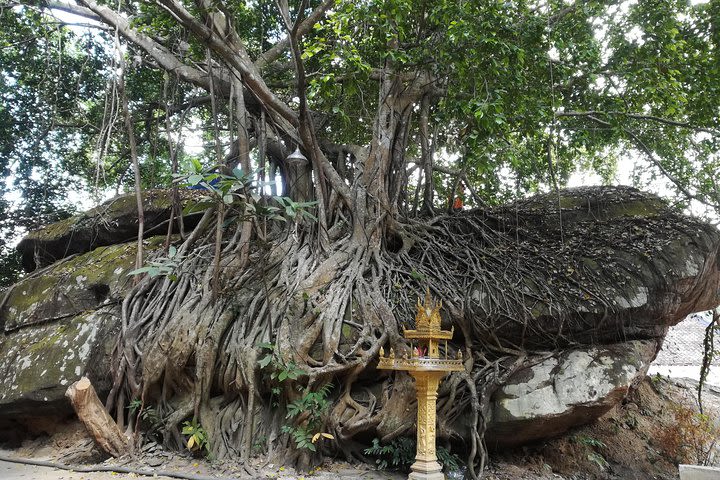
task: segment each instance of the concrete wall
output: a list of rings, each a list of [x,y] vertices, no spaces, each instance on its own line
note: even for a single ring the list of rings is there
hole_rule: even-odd
[[[679,467],[680,480],[720,480],[720,468],[689,465],[681,465]]]

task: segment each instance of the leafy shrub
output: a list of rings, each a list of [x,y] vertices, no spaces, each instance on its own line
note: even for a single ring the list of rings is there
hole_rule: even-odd
[[[460,469],[462,463],[457,455],[450,452],[447,448],[438,445],[437,450],[437,456],[440,463],[442,464],[445,471],[455,471]]]
[[[416,442],[412,439],[408,437],[397,437],[391,441],[389,445],[381,445],[379,438],[374,438],[371,446],[364,450],[365,454],[376,457],[376,463],[379,469],[387,469],[389,465],[396,469],[407,470],[414,460],[416,452]]]
[[[308,391],[300,398],[288,404],[287,409],[286,419],[295,419],[293,423],[282,426],[282,431],[291,435],[296,444],[297,448],[316,451],[315,443],[321,438],[333,439],[333,435],[321,431],[323,421],[325,413],[329,405],[328,396],[331,389],[331,384],[325,384],[316,391]],[[295,425],[295,421],[299,421],[299,424]]]
[[[274,408],[279,406],[279,398],[282,391],[281,384],[289,380],[296,380],[306,372],[293,361],[284,362],[280,356],[276,354],[276,346],[271,343],[261,343],[257,346],[267,354],[258,361],[261,371],[266,375],[266,379],[270,385],[271,395],[271,404]]]
[[[376,464],[378,468],[384,470],[390,467],[393,469],[407,471],[415,460],[416,452],[416,441],[409,437],[398,437],[392,440],[390,444],[382,445],[378,438],[373,439],[372,445],[364,450],[364,454],[376,457]],[[452,453],[446,448],[442,446],[437,446],[437,456],[439,461],[443,466],[444,470],[449,471],[459,470],[461,466],[461,462],[458,456]]]
[[[322,386],[316,391],[307,391],[300,397],[287,405],[286,419],[292,420],[281,428],[283,432],[289,434],[293,439],[297,448],[316,452],[316,442],[320,439],[334,439],[332,435],[322,431],[325,413],[329,405],[328,395],[333,385],[329,383]],[[307,373],[293,361],[284,362],[276,352],[276,345],[269,343],[262,343],[257,346],[268,353],[257,362],[261,369],[269,376],[272,383],[271,390],[273,397],[279,397],[281,392],[281,384],[288,381],[294,381]],[[279,406],[278,402],[271,399],[273,406]]]

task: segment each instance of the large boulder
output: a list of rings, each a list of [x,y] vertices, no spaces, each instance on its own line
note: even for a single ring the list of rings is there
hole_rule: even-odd
[[[546,357],[535,357],[535,365],[515,373],[492,399],[488,441],[497,447],[517,445],[560,434],[572,427],[592,421],[617,404],[646,373],[669,329],[691,313],[711,309],[720,303],[720,232],[716,227],[673,210],[657,197],[628,187],[574,189],[534,197],[492,210],[486,223],[506,233],[520,248],[506,248],[511,252],[531,253],[523,277],[514,277],[514,269],[508,268],[508,275],[495,284],[473,286],[468,310],[476,315],[470,325],[473,343],[479,347],[498,342],[511,348],[518,345],[534,351],[548,351]],[[495,302],[498,298],[507,303],[516,300],[514,315],[492,315],[499,310]],[[545,268],[531,269],[533,258],[546,258]]]
[[[21,254],[23,267],[27,272],[50,265],[56,261],[75,254],[88,252],[97,247],[117,244],[130,241],[138,236],[138,212],[135,194],[125,194],[116,197],[86,212],[55,223],[31,232],[18,244],[17,249]],[[146,236],[159,235],[165,233],[171,210],[170,192],[166,190],[151,190],[143,193],[144,227]],[[181,190],[180,195],[181,204],[185,205],[202,195],[202,191],[192,190]],[[195,226],[202,212],[184,216],[185,227],[189,229]]]
[[[475,319],[470,325],[473,340],[480,347],[496,339],[535,350],[551,350],[561,346],[607,344],[633,339],[662,339],[669,327],[676,324],[691,313],[711,309],[720,303],[720,232],[716,227],[670,208],[656,196],[627,187],[586,187],[537,196],[485,212],[467,214],[486,216],[485,223],[492,229],[505,232],[504,244],[496,246],[497,255],[508,255],[508,269],[501,278],[471,287],[465,309]],[[521,262],[521,268],[512,268],[515,262]],[[507,302],[514,303],[508,312]]]
[[[587,423],[601,416],[626,397],[631,388],[638,385],[645,376],[658,348],[658,342],[653,340],[640,340],[582,349],[568,349],[557,355],[550,355],[527,368],[516,373],[493,397],[491,416],[487,437],[488,445],[495,447],[517,446],[536,440],[558,435],[571,427]]]
[[[61,417],[71,411],[64,397],[67,386],[84,376],[91,378],[96,388],[101,394],[109,391],[109,360],[112,347],[119,329],[119,309],[117,305],[109,305],[96,310],[30,328],[19,329],[0,337],[0,425],[9,421],[21,421],[25,418],[48,416]]]
[[[121,301],[133,283],[127,273],[134,268],[136,253],[136,242],[96,248],[90,252],[64,259],[40,271],[35,272],[11,287],[5,294],[0,314],[0,410],[0,426],[38,417],[59,417],[72,411],[64,396],[66,387],[83,376],[91,378],[100,394],[108,393],[110,385],[110,353],[119,330]],[[155,237],[145,241],[145,248],[150,252],[163,244],[164,237]]]

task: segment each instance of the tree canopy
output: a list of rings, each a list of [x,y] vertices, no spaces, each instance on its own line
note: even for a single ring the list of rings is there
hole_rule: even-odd
[[[275,192],[310,206],[313,221],[288,222],[275,237],[246,210],[236,217],[237,229],[225,222],[235,198],[217,204],[215,233],[201,232],[208,220],[176,250],[182,257],[202,237],[213,260],[204,262],[213,291],[186,309],[207,308],[201,322],[217,342],[232,342],[236,365],[221,362],[228,391],[257,388],[248,371],[258,341],[272,345],[272,354],[308,373],[307,389],[324,377],[365,365],[383,342],[397,340],[397,325],[386,298],[389,266],[383,254],[407,254],[424,222],[449,210],[454,197],[462,196],[466,206],[491,206],[532,193],[557,191],[578,168],[596,172],[605,183],[612,183],[619,162],[632,158],[644,167],[638,183],[661,177],[672,186],[670,194],[681,208],[693,200],[720,212],[718,141],[720,137],[720,3],[679,0],[619,1],[433,1],[409,0],[145,1],[62,0],[35,2],[5,2],[0,9],[0,162],[6,177],[1,223],[6,242],[18,227],[28,228],[71,213],[73,206],[64,201],[69,190],[106,191],[170,186],[173,175],[192,170],[193,163],[218,168],[228,180],[231,171],[248,186],[277,178]],[[189,291],[186,284],[150,288],[154,280],[141,282],[129,300],[111,404],[146,394],[171,367],[166,363],[136,358],[132,347],[141,337],[155,342],[170,329],[149,313],[159,305],[179,305]],[[222,314],[222,285],[248,286],[249,257],[286,258],[268,290],[248,311],[269,316],[248,331]],[[352,355],[336,358],[341,320],[357,310],[363,326]],[[285,315],[299,315],[307,328],[298,348],[307,354],[289,358],[279,351],[293,324]],[[218,349],[198,344],[194,367],[212,371]],[[209,396],[211,387],[199,381],[193,386],[197,403]],[[286,160],[297,147],[309,161],[305,167]],[[192,412],[183,402],[175,405],[178,422]],[[229,379],[233,368],[247,376],[234,385]],[[436,278],[436,293],[453,293]],[[319,356],[308,353],[318,340],[323,344]],[[139,184],[130,174],[137,159]],[[293,285],[287,296],[271,293]],[[8,200],[11,190],[19,199],[13,207]]]
[[[216,39],[202,37],[212,31],[209,13],[216,11],[237,35],[235,39],[262,85],[251,93],[268,97],[281,118],[274,133],[291,143],[300,139],[291,126],[300,116],[300,100],[307,102],[321,144],[365,146],[370,145],[383,77],[392,76],[413,96],[407,122],[403,167],[394,173],[402,178],[402,211],[411,215],[419,209],[414,190],[431,186],[425,207],[443,205],[460,175],[477,195],[467,201],[495,203],[523,194],[564,184],[578,165],[595,171],[610,182],[618,159],[633,151],[648,163],[655,175],[668,177],[680,194],[717,206],[718,63],[717,3],[674,1],[630,2],[294,2],[288,10],[299,31],[297,48],[304,73],[300,93],[282,15],[272,1],[221,5],[127,2],[116,12],[116,6],[93,2],[7,3],[2,9],[2,164],[23,196],[19,207],[5,212],[34,212],[35,223],[17,218],[16,223],[32,226],[71,206],[62,205],[63,189],[78,175],[85,187],[126,188],[133,183],[127,172],[130,158],[114,96],[116,46],[128,60],[127,84],[141,152],[145,186],[167,186],[169,165],[165,116],[167,106],[172,133],[178,134],[181,119],[206,141],[205,160],[214,161],[213,131],[208,94],[212,76],[216,77],[215,93],[226,98],[232,85],[225,55]],[[232,134],[223,119],[219,131],[226,154]],[[217,115],[228,116],[227,101],[218,101]],[[63,23],[87,23],[85,30],[67,28]],[[81,15],[70,20],[61,11]],[[219,63],[208,69],[208,57]]]

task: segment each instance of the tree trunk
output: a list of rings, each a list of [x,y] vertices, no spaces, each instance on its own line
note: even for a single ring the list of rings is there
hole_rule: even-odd
[[[76,413],[99,448],[114,457],[119,457],[128,452],[129,448],[129,443],[126,438],[99,399],[88,377],[83,377],[70,386],[65,395],[71,402]]]

